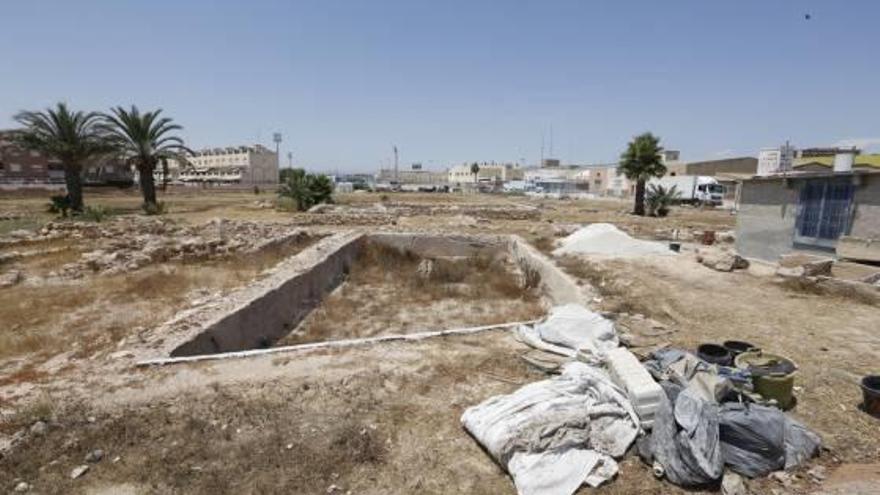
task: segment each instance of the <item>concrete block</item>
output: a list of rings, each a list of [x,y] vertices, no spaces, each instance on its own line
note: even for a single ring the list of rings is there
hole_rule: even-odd
[[[836,249],[837,254],[841,259],[871,262],[880,262],[880,239],[869,239],[846,236],[839,239]]]
[[[607,353],[606,367],[612,380],[625,391],[641,421],[643,428],[648,429],[652,426],[654,415],[659,407],[664,391],[633,353],[623,347],[619,347]]]

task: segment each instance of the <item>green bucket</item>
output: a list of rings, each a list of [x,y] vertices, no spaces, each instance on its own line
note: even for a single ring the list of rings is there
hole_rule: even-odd
[[[775,400],[779,407],[784,410],[790,409],[794,404],[793,388],[797,367],[793,361],[783,356],[756,350],[743,353],[736,357],[735,364],[737,368],[748,370],[751,372],[754,391],[766,399]]]

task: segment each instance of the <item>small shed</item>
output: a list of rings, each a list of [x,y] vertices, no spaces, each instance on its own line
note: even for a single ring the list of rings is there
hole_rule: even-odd
[[[796,250],[822,251],[833,255],[837,254],[841,238],[855,239],[869,246],[874,245],[880,252],[880,169],[835,172],[831,170],[756,177],[742,181],[737,218],[737,249],[742,256],[775,261],[781,256]]]

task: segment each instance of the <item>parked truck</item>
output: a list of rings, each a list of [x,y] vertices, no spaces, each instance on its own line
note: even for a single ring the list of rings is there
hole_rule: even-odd
[[[680,195],[679,199],[680,203],[691,204],[719,206],[723,203],[724,187],[713,177],[707,176],[685,175],[679,175],[675,176],[667,176],[657,179],[651,179],[647,185],[660,185],[667,189],[675,186]]]

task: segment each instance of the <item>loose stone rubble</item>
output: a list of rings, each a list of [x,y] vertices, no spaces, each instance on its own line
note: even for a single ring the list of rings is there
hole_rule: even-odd
[[[201,260],[224,256],[239,252],[255,252],[268,246],[306,236],[304,231],[291,229],[289,224],[216,219],[192,227],[163,218],[121,217],[102,223],[74,222],[50,222],[37,231],[14,231],[1,241],[7,243],[31,244],[56,239],[67,239],[71,241],[90,241],[94,249],[82,253],[79,260],[64,265],[48,276],[64,279],[77,279],[89,274],[108,275],[132,271],[158,262]],[[13,285],[23,280],[25,274],[13,267],[0,275],[0,287]],[[5,254],[3,262],[13,261],[23,257],[22,253],[14,251]],[[34,251],[30,254],[45,254],[47,251]]]
[[[702,247],[697,250],[696,256],[697,261],[708,267],[718,271],[729,272],[739,269],[747,269],[749,266],[749,262],[730,249],[724,248],[718,248]]]

